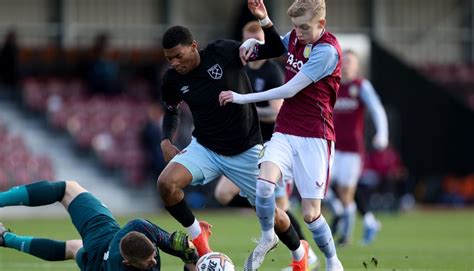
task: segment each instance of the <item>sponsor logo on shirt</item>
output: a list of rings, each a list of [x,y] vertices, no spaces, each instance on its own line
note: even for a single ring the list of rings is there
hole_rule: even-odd
[[[297,73],[301,69],[304,63],[303,62],[303,61],[297,59],[293,54],[289,53],[288,54],[287,65],[292,68],[292,70],[296,71]]]
[[[357,109],[359,105],[359,101],[357,99],[353,99],[344,97],[341,97],[337,98],[334,110],[339,111],[350,111],[355,110]]]
[[[264,91],[265,84],[265,80],[261,78],[256,78],[255,82],[254,83],[254,88],[255,92],[260,92]]]
[[[219,64],[215,64],[207,70],[212,79],[217,80],[221,79],[223,75],[223,70]]]
[[[189,90],[189,86],[185,85],[187,86],[183,86],[180,90],[183,94],[188,92]]]

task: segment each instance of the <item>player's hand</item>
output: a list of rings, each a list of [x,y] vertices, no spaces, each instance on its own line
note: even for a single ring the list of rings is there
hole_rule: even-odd
[[[248,62],[251,55],[254,49],[255,45],[254,45],[249,48],[247,48],[244,46],[240,46],[239,51],[239,56],[243,66],[245,66]]]
[[[385,149],[388,145],[388,137],[380,134],[376,134],[373,138],[372,142],[373,146],[376,150],[381,150]]]
[[[227,91],[222,91],[219,95],[219,102],[222,107],[228,103],[232,103],[234,99],[233,97],[235,93],[229,90]]]
[[[265,18],[268,14],[265,6],[263,2],[263,0],[248,0],[248,7],[251,12],[257,19],[261,20]]]
[[[164,160],[165,162],[169,162],[172,158],[180,152],[180,150],[174,145],[173,145],[169,139],[165,139],[160,144],[163,155]]]

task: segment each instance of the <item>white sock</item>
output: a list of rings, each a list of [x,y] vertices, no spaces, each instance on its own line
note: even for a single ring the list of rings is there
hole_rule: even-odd
[[[192,240],[199,236],[201,233],[201,228],[199,223],[197,219],[196,218],[192,225],[186,228],[190,237]]]
[[[365,226],[371,226],[376,224],[376,220],[372,212],[367,212],[364,216],[364,222]]]
[[[262,239],[269,241],[272,241],[274,237],[275,234],[273,229],[267,231],[263,231],[261,232],[262,234]]]
[[[308,258],[308,264],[310,265],[317,262],[318,257],[317,256],[314,251],[311,247],[309,247]]]
[[[305,246],[301,245],[301,241],[300,244],[300,245],[296,250],[292,251],[291,250],[292,256],[292,257],[295,261],[299,261],[303,258],[305,253],[304,247]]]
[[[335,254],[335,255],[329,258],[326,258],[326,265],[329,266],[334,266],[339,264],[339,260],[337,256],[337,254]]]

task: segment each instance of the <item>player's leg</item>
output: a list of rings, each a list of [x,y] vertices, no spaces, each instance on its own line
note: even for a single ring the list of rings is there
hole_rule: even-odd
[[[333,160],[334,145],[326,140],[317,138],[306,138],[289,136],[289,139],[296,148],[296,155],[294,156],[293,175],[295,178],[295,183],[302,199],[302,204],[303,218],[312,234],[314,240],[325,256],[326,260],[326,270],[344,270],[337,256],[334,240],[329,226],[321,212],[321,201],[324,197],[329,184],[330,170]]]
[[[234,197],[238,195],[240,190],[233,182],[229,180],[226,176],[222,175],[218,181],[218,182],[215,189],[214,195],[217,201],[221,204],[226,206],[227,205],[232,201]]]
[[[341,179],[341,175],[344,170],[345,166],[342,160],[344,158],[340,156],[340,152],[336,150],[335,153],[333,166],[330,173],[331,180],[331,184],[326,193],[323,203],[329,210],[333,214],[332,220],[330,225],[333,235],[336,235],[340,233],[340,223],[342,216],[344,212],[344,208],[339,198],[335,189]]]
[[[226,163],[224,169],[227,170],[226,174],[240,189],[242,195],[247,197],[249,201],[256,206],[256,210],[262,231],[262,235],[258,245],[248,258],[244,266],[245,270],[256,270],[262,263],[266,254],[277,244],[279,238],[292,251],[303,251],[304,256],[304,248],[300,249],[301,245],[297,233],[291,225],[288,217],[284,211],[275,207],[275,194],[276,182],[281,179],[282,174],[281,167],[269,159],[264,161],[260,165],[260,173],[258,170],[256,161],[258,157],[258,149],[253,148]],[[276,148],[276,145],[281,144],[285,139],[278,132],[261,152],[261,155],[268,158],[268,156],[277,157],[281,160],[286,159],[286,163],[280,161],[280,164],[290,165],[291,147],[287,145]],[[290,149],[285,153],[283,151],[287,149]]]
[[[0,207],[13,206],[23,205],[26,206],[39,206],[48,205],[56,202],[61,201],[64,195],[66,187],[66,183],[63,181],[52,182],[48,181],[40,181],[32,184],[17,186],[3,192],[0,192]]]
[[[300,240],[306,240],[300,224],[299,222],[293,214],[290,209],[289,195],[291,194],[293,184],[293,180],[287,180],[284,187],[277,186],[275,193],[276,201],[276,206],[281,209],[285,211],[290,220],[290,222],[297,234]],[[316,269],[318,265],[318,261],[317,256],[311,247],[309,245],[308,256],[308,264],[311,270]],[[282,271],[288,271],[292,270],[292,266],[282,269]]]
[[[86,270],[92,266],[97,266],[108,248],[109,243],[120,227],[110,211],[102,202],[75,181],[66,181],[66,191],[64,197],[61,202],[67,210],[70,216],[71,220],[81,237],[82,241],[81,247],[79,247],[79,243],[75,241],[67,244],[67,251],[70,251],[70,255],[75,255],[76,262],[80,268]],[[87,258],[83,256],[87,254]]]
[[[18,235],[6,229],[4,225],[0,223],[0,247],[4,247],[14,249],[31,255],[47,261],[62,261],[72,259],[74,259],[77,252],[82,246],[82,240],[75,240],[63,241],[27,236]]]
[[[356,216],[356,212],[357,208],[354,199],[357,183],[361,173],[362,164],[360,154],[349,152],[336,152],[336,160],[341,163],[338,164],[339,178],[336,187],[337,193],[340,199],[344,209],[341,218],[341,237],[338,241],[338,245],[346,245],[350,243],[353,233]]]
[[[193,138],[191,142],[182,153],[176,155],[164,169],[158,178],[157,185],[161,197],[167,211],[182,225],[186,228],[200,256],[201,256],[211,251],[208,242],[208,238],[210,234],[210,225],[205,222],[199,222],[195,217],[184,198],[183,188],[190,184],[195,185],[204,184],[218,177],[220,174],[214,163],[210,158],[212,153],[200,144]]]
[[[357,189],[355,193],[355,201],[357,208],[359,212],[363,218],[363,223],[364,227],[363,234],[362,244],[367,245],[371,244],[374,241],[377,234],[381,228],[381,224],[375,217],[372,211],[370,211],[367,205],[366,198],[368,195],[368,188],[363,187],[365,186],[358,185]]]
[[[333,178],[332,179],[331,187],[329,188],[325,197],[323,200],[323,205],[325,205],[333,215],[332,220],[330,224],[331,230],[334,236],[340,233],[340,228],[341,223],[340,223],[344,210],[344,208],[340,200],[337,195],[335,186],[337,185],[337,180],[339,179]]]

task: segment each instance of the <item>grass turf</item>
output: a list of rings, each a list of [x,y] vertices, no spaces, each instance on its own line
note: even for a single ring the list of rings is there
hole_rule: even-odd
[[[359,217],[355,230],[355,237],[352,245],[344,248],[338,248],[338,255],[344,265],[346,271],[353,270],[451,270],[474,271],[474,211],[470,210],[444,210],[431,210],[417,211],[395,215],[379,215],[378,218],[382,221],[383,227],[375,243],[367,247],[360,246],[357,242],[361,239],[362,228]],[[259,236],[258,223],[253,212],[243,211],[235,209],[226,209],[222,211],[197,212],[197,217],[213,224],[213,233],[210,243],[213,250],[224,252],[232,258],[238,270],[242,270],[243,262],[255,245],[250,239]],[[59,239],[69,239],[80,238],[68,218],[44,218],[42,219],[10,219],[3,222],[18,234]],[[37,270],[79,270],[73,261],[63,262],[45,262],[11,249],[0,248],[0,270],[10,271]],[[277,249],[269,254],[260,270],[279,270],[290,263],[290,255],[285,246],[281,243]],[[182,228],[168,215],[164,213],[156,216],[142,216],[170,231]],[[182,270],[182,265],[179,259],[162,254],[162,270]],[[118,221],[122,224],[133,217],[120,217]],[[371,262],[373,257],[377,259],[378,263],[377,267]],[[322,254],[316,249],[318,256],[323,260]],[[314,241],[310,241],[311,245],[316,248]],[[320,270],[324,270],[324,259]],[[367,268],[362,264],[367,262]]]

